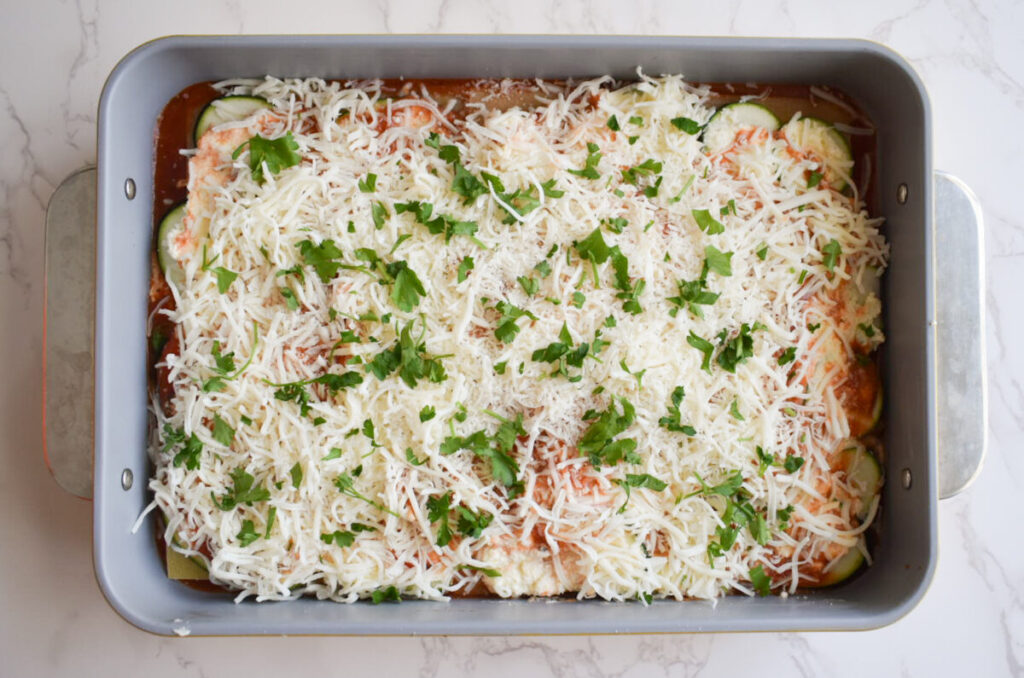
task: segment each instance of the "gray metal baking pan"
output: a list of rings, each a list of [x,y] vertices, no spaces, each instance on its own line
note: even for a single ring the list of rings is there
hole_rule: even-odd
[[[244,37],[170,37],[147,43],[127,55],[110,74],[100,102],[98,171],[75,174],[51,200],[47,239],[47,456],[58,482],[77,494],[94,496],[94,559],[98,582],[111,605],[130,623],[158,634],[546,634],[869,629],[891,623],[911,610],[927,589],[937,561],[938,450],[942,452],[942,495],[954,494],[975,476],[985,449],[979,208],[970,191],[951,176],[932,173],[930,106],[920,81],[905,61],[885,47],[865,41],[587,36],[248,36]],[[888,454],[880,542],[873,567],[843,586],[784,598],[727,597],[717,602],[615,603],[567,600],[466,600],[342,605],[308,599],[287,603],[233,603],[230,595],[205,593],[168,579],[155,545],[153,520],[134,534],[130,530],[147,503],[146,312],[152,230],[153,133],[157,116],[171,96],[194,82],[247,76],[394,77],[634,77],[638,65],[647,73],[681,73],[693,81],[817,84],[841,89],[861,105],[879,129],[875,183],[893,257],[883,287],[887,343],[883,366],[887,424],[884,443]],[[74,296],[85,274],[65,261],[68,251],[89,252],[95,247],[95,341],[92,347],[79,338],[92,323],[87,296]],[[82,380],[82,355],[93,349],[94,411],[83,404],[69,410],[57,376],[72,374]],[[945,323],[943,313],[955,312],[973,322]],[[938,254],[944,274],[937,292],[933,275]],[[89,201],[96,199],[95,233],[90,228]],[[94,428],[94,451],[79,443]],[[87,273],[92,262],[80,256]]]

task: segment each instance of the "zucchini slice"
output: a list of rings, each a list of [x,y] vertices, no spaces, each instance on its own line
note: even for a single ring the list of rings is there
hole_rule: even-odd
[[[860,505],[856,515],[859,520],[865,520],[872,503],[881,490],[883,478],[882,468],[876,457],[862,444],[856,442],[843,450],[838,464],[838,468],[845,470],[847,480],[857,494],[860,500]]]
[[[173,239],[183,230],[183,221],[187,211],[187,203],[183,202],[175,206],[164,216],[159,225],[157,235],[157,252],[158,262],[168,283],[179,286],[184,280],[184,272],[177,260],[173,255]]]
[[[197,145],[201,137],[212,127],[229,122],[244,120],[260,110],[271,108],[270,104],[263,98],[251,96],[229,95],[210,102],[199,114],[193,133],[193,146]]]
[[[842,191],[848,183],[841,177],[851,175],[854,164],[852,150],[845,136],[830,123],[814,117],[802,117],[791,120],[785,127],[785,134],[790,143],[799,150],[812,153],[820,158],[824,166],[821,172],[826,181],[837,191]]]
[[[186,556],[168,545],[166,549],[166,558],[168,577],[177,580],[208,580],[209,576],[208,563],[200,556]],[[183,544],[176,533],[172,539],[175,546],[183,549]]]
[[[827,572],[823,573],[816,586],[821,587],[833,586],[847,579],[859,570],[864,563],[865,559],[861,547],[861,541],[857,544],[853,546],[844,554],[831,563]]]
[[[878,426],[880,422],[883,410],[884,402],[883,391],[880,387],[877,392],[875,403],[874,403],[871,416],[871,421],[868,432],[874,431]]]
[[[737,132],[745,128],[760,127],[772,132],[780,128],[780,122],[777,116],[764,106],[750,102],[737,102],[722,107],[714,114],[705,127],[702,138],[704,145],[708,152],[713,154],[723,151],[733,143]]]

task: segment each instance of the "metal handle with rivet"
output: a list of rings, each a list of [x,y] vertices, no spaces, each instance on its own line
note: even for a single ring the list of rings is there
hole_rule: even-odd
[[[46,217],[46,291],[44,335],[44,452],[48,465],[59,485],[70,493],[87,498],[92,496],[93,410],[93,354],[96,170],[88,167],[68,177],[51,197]],[[937,406],[940,498],[950,497],[965,488],[979,472],[985,454],[987,425],[984,362],[984,316],[982,224],[981,209],[971,190],[950,174],[935,173],[935,217],[934,224],[936,280]],[[121,485],[127,490],[132,486],[133,472],[124,468]],[[125,180],[125,199],[135,198],[134,181]],[[908,489],[913,482],[908,469],[904,469],[899,482]]]

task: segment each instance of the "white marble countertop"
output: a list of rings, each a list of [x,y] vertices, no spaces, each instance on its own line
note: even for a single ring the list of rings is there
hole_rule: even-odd
[[[731,1],[709,2],[564,0],[550,4],[534,0],[386,0],[291,2],[212,0],[148,3],[125,0],[44,0],[6,4],[0,35],[0,375],[0,606],[0,674],[7,676],[85,675],[254,675],[358,672],[385,675],[646,676],[735,675],[753,670],[776,675],[1024,675],[1024,547],[1014,501],[1016,481],[1024,482],[1024,352],[1013,352],[1013,337],[1024,330],[1018,286],[1024,286],[1024,218],[1012,202],[1020,196],[1019,160],[1024,154],[1024,3],[1007,0],[874,0],[856,3]],[[41,457],[41,354],[43,215],[50,193],[66,174],[95,159],[96,106],[104,79],[119,58],[141,42],[169,33],[247,33],[524,32],[861,37],[883,42],[909,58],[929,89],[934,116],[935,167],[956,173],[975,189],[984,206],[986,227],[988,373],[990,392],[990,445],[986,467],[972,488],[939,506],[941,559],[930,591],[916,610],[888,628],[864,633],[678,635],[587,638],[161,638],[132,628],[107,606],[95,582],[91,565],[91,504],[67,496],[52,482]]]

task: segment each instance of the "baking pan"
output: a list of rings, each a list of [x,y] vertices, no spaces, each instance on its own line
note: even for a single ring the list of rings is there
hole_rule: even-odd
[[[843,630],[876,628],[904,616],[923,596],[937,564],[938,424],[943,422],[943,495],[957,491],[975,474],[984,451],[984,404],[980,264],[980,213],[971,193],[955,180],[931,171],[931,117],[923,85],[905,61],[884,47],[865,41],[582,36],[248,36],[244,37],[170,37],[147,43],[126,56],[109,75],[100,103],[95,194],[90,173],[76,174],[51,202],[47,236],[46,425],[48,461],[60,482],[79,494],[89,494],[88,451],[80,442],[94,427],[94,560],[98,582],[113,607],[133,625],[160,634],[528,634],[712,631]],[[727,597],[716,602],[609,603],[596,600],[466,600],[343,605],[307,599],[286,603],[232,603],[232,595],[201,592],[168,578],[154,542],[154,520],[145,520],[136,534],[130,530],[148,502],[146,320],[153,229],[151,224],[154,122],[167,101],[185,86],[201,81],[272,74],[277,76],[455,78],[479,77],[582,78],[605,74],[630,80],[639,65],[648,74],[680,73],[692,81],[829,85],[854,98],[879,128],[874,181],[892,258],[882,286],[886,343],[882,370],[887,407],[884,443],[887,454],[879,542],[873,566],[845,585],[783,598]],[[88,252],[95,246],[95,342],[89,347],[80,309],[91,309],[71,266],[62,260],[69,251]],[[82,376],[91,362],[94,372],[94,413],[59,387],[61,370]],[[941,294],[934,289],[935,255],[951,256],[952,274],[944,262]],[[86,205],[93,196],[96,202],[95,244]],[[961,320],[943,324],[936,299]],[[68,359],[94,348],[94,362]],[[934,199],[941,196],[937,223]]]

